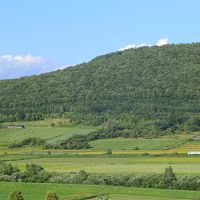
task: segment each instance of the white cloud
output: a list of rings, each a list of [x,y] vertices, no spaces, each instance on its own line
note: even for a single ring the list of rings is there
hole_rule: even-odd
[[[40,56],[34,56],[29,54],[27,55],[17,55],[15,56],[11,55],[7,54],[9,55],[4,55],[0,56],[0,79],[15,78],[21,77],[22,76],[26,76],[30,75],[43,73],[48,72],[53,70],[58,69],[54,63],[48,59],[44,57]]]
[[[147,44],[143,43],[141,44],[137,44],[139,45],[133,44],[128,44],[128,45],[124,47],[119,49],[119,51],[123,51],[128,49],[137,48],[144,47],[145,46],[149,46]]]
[[[128,45],[124,47],[119,49],[118,51],[124,51],[125,50],[134,48],[134,49],[142,47],[150,47],[155,45],[158,46],[162,46],[168,44],[168,38],[164,38],[159,40],[155,43],[157,44],[152,45],[152,44],[141,43],[143,44],[128,44]]]
[[[158,41],[156,44],[156,46],[161,46],[166,45],[170,42],[168,42],[168,38],[164,38],[159,40]]]
[[[26,65],[41,64],[45,63],[47,60],[46,58],[39,56],[33,56],[29,54],[27,55],[16,55],[18,56],[6,55],[0,56],[0,62],[6,62],[12,64]]]
[[[64,65],[59,67],[60,70],[67,69],[65,68],[76,66],[78,64],[67,64],[69,65]]]

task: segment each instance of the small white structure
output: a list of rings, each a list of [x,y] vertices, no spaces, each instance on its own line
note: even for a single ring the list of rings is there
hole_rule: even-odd
[[[194,151],[192,152],[188,152],[188,155],[200,155],[200,151]]]

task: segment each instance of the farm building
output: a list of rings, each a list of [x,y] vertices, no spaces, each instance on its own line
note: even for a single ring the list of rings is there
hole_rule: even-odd
[[[195,151],[193,152],[188,152],[188,155],[200,155],[200,151]]]
[[[10,125],[8,126],[6,127],[8,128],[25,128],[25,125]]]

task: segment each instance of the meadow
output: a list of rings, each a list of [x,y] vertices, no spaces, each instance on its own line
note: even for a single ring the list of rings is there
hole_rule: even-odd
[[[67,156],[40,158],[36,158],[13,161],[8,161],[8,162],[18,166],[21,170],[25,170],[26,163],[35,163],[41,165],[46,170],[50,172],[54,171],[61,172],[77,172],[81,170],[85,170],[89,173],[112,174],[133,174],[156,173],[163,173],[166,167],[173,166],[174,172],[178,175],[198,175],[200,167],[200,157],[171,157],[167,156],[163,157],[128,156],[119,156],[115,155],[109,156],[103,155],[83,156],[79,156],[73,155],[75,156]]]
[[[61,200],[85,200],[89,199],[96,200],[98,199],[99,194],[109,194],[109,199],[116,200],[175,200],[179,199],[181,200],[192,199],[200,196],[200,192],[190,191],[177,190],[159,189],[135,188],[124,187],[108,186],[79,185],[57,184],[42,184],[20,183],[0,183],[0,200],[4,200],[7,199],[10,193],[15,190],[20,190],[24,196],[25,200],[43,200],[45,196],[48,191],[55,191]]]
[[[33,122],[29,122],[21,123],[23,122],[11,123],[5,123],[2,125],[6,126],[12,124],[24,124],[26,128],[22,129],[10,129],[4,128],[0,129],[0,147],[6,147],[15,142],[18,142],[26,138],[33,137],[38,137],[44,139],[46,139],[48,143],[53,143],[59,140],[65,139],[70,137],[76,134],[84,135],[96,130],[97,129],[96,127],[86,126],[74,126],[66,122],[65,120],[61,119],[60,120],[56,119],[49,119],[47,120],[37,121]],[[66,123],[66,125],[62,125],[65,124]]]
[[[163,138],[153,139],[146,139],[138,138],[140,139],[130,138],[118,138],[114,139],[110,139],[98,140],[90,142],[90,145],[95,149],[106,149],[109,147],[110,149],[117,150],[158,150],[165,149],[163,150],[171,149],[180,145],[184,143],[185,141],[186,140],[176,139],[167,139]]]

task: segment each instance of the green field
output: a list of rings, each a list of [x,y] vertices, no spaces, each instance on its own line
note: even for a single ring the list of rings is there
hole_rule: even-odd
[[[121,138],[101,140],[90,142],[91,148],[79,150],[74,150],[44,149],[37,147],[30,147],[11,149],[7,147],[11,143],[22,140],[29,137],[38,137],[46,139],[48,143],[53,143],[59,140],[67,138],[75,134],[87,134],[99,128],[98,127],[80,126],[72,125],[65,121],[62,121],[49,119],[49,120],[34,122],[26,122],[26,129],[0,129],[0,161],[4,161],[18,166],[21,171],[25,170],[26,163],[33,163],[41,165],[46,170],[50,172],[54,171],[61,172],[77,172],[84,169],[87,173],[106,174],[134,174],[163,173],[166,167],[172,166],[174,171],[178,175],[200,175],[200,156],[190,156],[186,155],[188,151],[196,151],[200,150],[200,141],[193,141],[192,138],[200,133],[190,134],[185,134],[166,136],[155,139],[127,138]],[[50,184],[38,184],[16,183],[0,183],[0,200],[4,200],[8,198],[9,193],[15,189],[21,190],[26,200],[43,200],[47,191],[56,191],[62,200],[75,200],[97,196],[101,193],[109,193],[110,199],[117,200],[170,200],[181,199],[183,200],[195,198],[197,194],[200,198],[200,192],[185,191],[165,190],[137,188],[102,186],[74,185]],[[112,149],[112,155],[106,155],[107,149]],[[90,199],[96,200],[99,198],[95,197]]]
[[[138,157],[126,156],[99,156],[77,156],[63,157],[41,158],[20,160],[11,162],[12,164],[16,164],[22,170],[24,170],[27,163],[36,163],[44,167],[44,169],[48,171],[67,172],[84,170],[90,173],[115,174],[115,173],[122,174],[129,174],[134,173],[132,174],[157,173],[163,173],[166,167],[172,166],[176,174],[183,175],[187,174],[194,175],[198,175],[200,171],[200,157],[146,157],[142,156]]]
[[[21,129],[5,129],[7,128],[0,129],[0,147],[5,147],[13,143],[13,142],[17,142],[30,137],[39,137],[45,139],[47,139],[47,142],[52,143],[56,142],[56,141],[64,139],[72,136],[73,135],[78,134],[83,135],[93,131],[97,129],[95,127],[83,126],[74,126],[70,125],[62,126],[54,126],[50,125],[53,123],[54,124],[56,122],[52,121],[44,121],[43,123],[41,122],[29,123],[31,122],[25,123],[27,128]]]
[[[97,140],[89,143],[95,149],[105,149],[110,148],[114,150],[127,150],[125,149],[132,150],[138,149],[145,150],[156,150],[167,149],[171,149],[180,145],[184,143],[184,140],[176,139],[164,139],[160,138],[158,139],[144,139],[138,138],[140,139],[128,138],[116,138],[118,139],[113,139]]]
[[[109,193],[110,199],[115,200],[174,200],[178,199],[182,200],[191,199],[196,197],[200,197],[200,192],[189,191],[175,190],[152,189],[138,188],[121,187],[107,186],[98,186],[84,185],[50,184],[41,184],[19,183],[0,183],[0,200],[6,200],[11,192],[16,189],[21,191],[24,196],[25,200],[43,200],[45,196],[48,191],[55,191],[61,200],[73,200],[84,199],[82,198],[88,199],[92,196],[97,196],[102,193],[104,194]],[[97,200],[99,198],[93,198],[93,200]]]
[[[26,129],[0,129],[0,160],[10,162],[17,165],[22,170],[24,170],[27,163],[36,163],[44,167],[48,171],[53,171],[64,172],[84,170],[90,173],[95,173],[112,174],[117,173],[126,174],[131,173],[138,174],[155,172],[156,173],[162,173],[166,167],[171,166],[177,174],[188,174],[195,175],[199,174],[200,164],[200,157],[193,157],[189,156],[181,157],[173,153],[188,153],[186,152],[200,149],[200,141],[191,141],[191,138],[199,134],[200,133],[190,134],[185,134],[173,136],[166,136],[155,139],[144,139],[122,138],[98,140],[89,143],[93,148],[82,150],[53,150],[55,149],[47,150],[39,148],[28,148],[10,149],[5,147],[15,141],[20,141],[25,138],[32,137],[39,137],[47,139],[48,142],[53,143],[58,140],[66,138],[76,134],[86,134],[97,129],[97,127],[81,126],[73,126],[65,119],[50,119],[46,120],[33,122],[26,122]],[[105,155],[108,148],[113,149],[113,155],[111,156]],[[143,156],[143,154],[150,154],[154,155],[158,154],[162,154],[162,157],[150,156]],[[48,151],[51,151],[51,156],[48,156]],[[167,155],[174,154],[173,157]],[[133,150],[137,148],[139,150]]]

